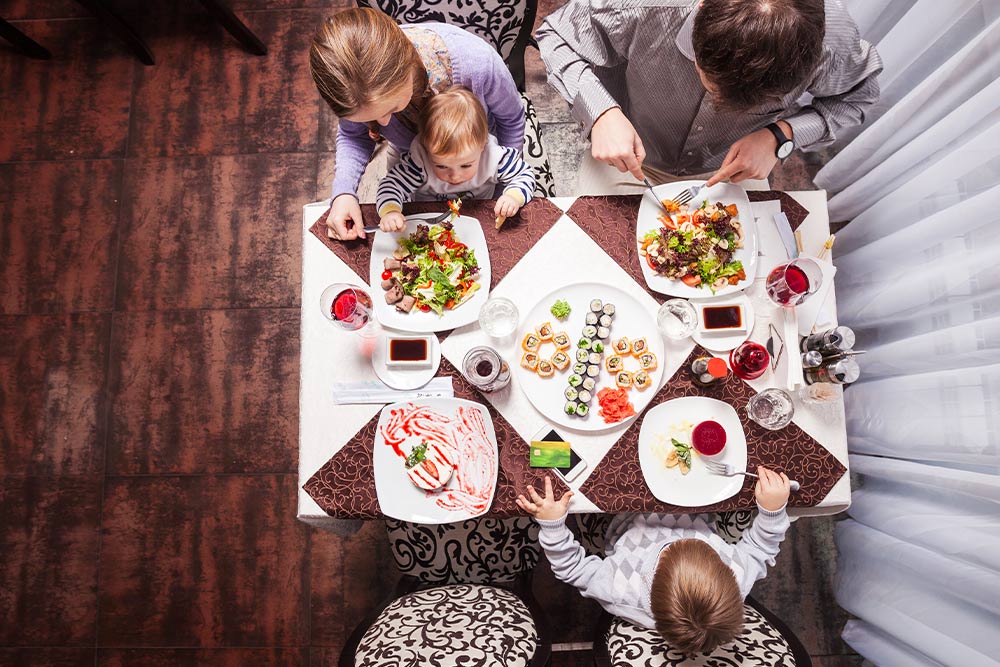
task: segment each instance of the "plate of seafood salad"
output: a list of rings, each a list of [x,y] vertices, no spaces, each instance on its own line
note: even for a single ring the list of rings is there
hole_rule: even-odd
[[[663,202],[669,213],[655,203],[650,196],[643,196],[638,216],[637,237],[640,264],[647,283],[652,290],[672,296],[692,298],[702,298],[739,292],[752,285],[757,262],[758,242],[755,220],[745,191],[738,184],[722,183],[703,189],[695,200],[678,207],[670,199],[689,187],[701,187],[705,181],[682,181],[658,186],[653,189]]]
[[[517,338],[519,361],[516,372],[518,383],[534,407],[548,420],[566,428],[584,431],[602,431],[629,422],[648,405],[660,384],[662,372],[663,343],[656,327],[653,306],[644,306],[635,298],[616,288],[596,283],[579,283],[557,289],[539,301],[525,317]]]
[[[484,236],[479,221],[462,215],[431,226],[428,221],[434,214],[408,216],[406,230],[396,233],[376,232],[372,246],[369,279],[372,286],[379,285],[383,289],[380,297],[373,295],[374,308],[379,321],[382,325],[398,330],[425,333],[448,330],[474,322],[482,305],[487,300],[491,274],[489,256]]]
[[[416,401],[391,404],[382,409],[376,431],[373,449],[374,476],[379,505],[386,516],[406,521],[433,524],[460,521],[482,515],[488,510],[493,500],[498,474],[498,452],[494,426],[486,407],[473,402],[450,398],[426,398]]]

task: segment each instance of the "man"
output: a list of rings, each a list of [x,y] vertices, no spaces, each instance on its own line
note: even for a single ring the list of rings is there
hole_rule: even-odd
[[[573,0],[546,18],[536,37],[552,84],[572,106],[572,112],[591,141],[591,150],[581,165],[579,191],[588,194],[627,192],[645,175],[655,182],[700,177],[714,182],[766,179],[776,163],[795,148],[812,149],[831,143],[842,129],[862,123],[867,109],[878,100],[881,60],[872,46],[860,38],[856,25],[838,0]],[[804,93],[813,97],[804,107],[799,102]]]

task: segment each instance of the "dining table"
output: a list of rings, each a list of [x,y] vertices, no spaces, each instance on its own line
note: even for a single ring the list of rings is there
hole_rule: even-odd
[[[373,233],[366,239],[343,243],[327,237],[328,201],[303,206],[298,519],[315,526],[332,526],[346,519],[384,519],[375,486],[372,448],[382,404],[343,405],[334,400],[333,384],[377,380],[369,357],[361,351],[362,339],[333,325],[320,309],[320,296],[327,286],[338,282],[367,286]],[[490,296],[510,298],[524,316],[542,296],[561,286],[583,281],[611,285],[634,298],[653,317],[667,296],[650,290],[642,274],[636,239],[636,223],[643,194],[562,197],[532,200],[498,230],[494,226],[493,200],[465,201],[460,213],[480,220],[489,249],[491,272]],[[791,495],[788,506],[791,517],[835,514],[849,508],[851,495],[842,386],[832,384],[834,400],[821,403],[805,402],[793,391],[794,415],[789,426],[771,432],[750,419],[745,408],[750,398],[766,388],[784,386],[787,373],[781,364],[799,360],[798,336],[784,342],[784,360],[757,380],[745,381],[731,374],[724,382],[702,387],[692,384],[689,368],[695,357],[713,354],[690,339],[664,339],[663,376],[647,409],[674,398],[703,395],[730,403],[738,414],[746,435],[749,471],[761,464],[782,471],[800,482],[801,489]],[[436,375],[451,377],[455,396],[485,405],[492,417],[498,446],[499,468],[495,493],[486,516],[507,517],[521,514],[514,499],[530,485],[540,489],[548,470],[529,467],[529,441],[552,422],[535,408],[521,389],[517,372],[503,391],[481,394],[460,372],[462,357],[474,346],[489,345],[514,367],[521,355],[518,337],[492,338],[476,322],[438,334],[442,360]],[[754,509],[753,480],[747,477],[738,493],[710,505],[691,507],[663,503],[653,495],[643,476],[637,451],[644,411],[634,418],[602,431],[565,431],[575,451],[588,463],[585,471],[569,483],[555,476],[556,491],[573,488],[570,513],[658,512],[675,514]],[[801,252],[832,263],[832,253],[822,252],[830,233],[826,191],[751,190],[747,193],[757,225],[759,249],[756,277],[761,280],[771,268],[789,259],[772,216],[784,212],[801,243]],[[763,343],[775,328],[781,332],[787,311],[777,307],[767,314],[758,313],[749,339]],[[825,328],[837,325],[835,289],[830,285],[815,320]],[[441,212],[443,203],[407,203],[404,214]],[[372,204],[361,205],[366,225],[377,225],[378,217]],[[381,289],[376,285],[372,297],[381,300]]]

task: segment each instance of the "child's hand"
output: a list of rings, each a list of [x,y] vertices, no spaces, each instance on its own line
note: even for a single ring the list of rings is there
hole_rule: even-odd
[[[496,216],[505,218],[514,216],[517,213],[521,206],[514,198],[507,195],[503,195],[497,199],[494,211]]]
[[[406,218],[399,212],[390,212],[381,218],[379,225],[380,229],[385,232],[393,232],[402,231],[406,226]]]
[[[520,508],[537,519],[546,520],[553,520],[561,518],[567,513],[569,501],[574,492],[568,491],[558,500],[554,499],[554,494],[550,477],[545,477],[545,498],[540,497],[533,487],[528,487],[529,500],[523,495],[519,495],[516,501]]]
[[[789,478],[783,473],[776,473],[762,466],[758,466],[757,471],[759,478],[755,487],[755,498],[760,507],[769,511],[777,511],[786,505],[790,493],[790,485]]]

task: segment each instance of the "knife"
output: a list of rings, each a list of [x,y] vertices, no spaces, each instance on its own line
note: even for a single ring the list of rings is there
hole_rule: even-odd
[[[799,255],[797,244],[789,222],[787,217],[782,211],[772,216],[782,242],[786,249],[789,259],[796,259]]]
[[[452,214],[451,209],[430,220],[429,224],[433,225],[442,222]],[[380,229],[378,225],[364,227],[364,233],[373,233],[379,231]]]

